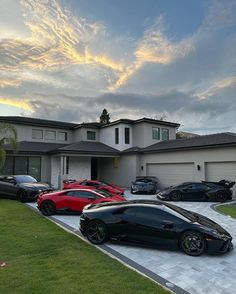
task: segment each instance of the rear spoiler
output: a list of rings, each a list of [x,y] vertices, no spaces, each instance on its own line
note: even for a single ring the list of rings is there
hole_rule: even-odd
[[[221,180],[217,182],[209,181],[201,181],[204,183],[210,183],[222,186],[226,188],[232,188],[235,184],[236,182],[234,181],[225,180]]]
[[[66,184],[73,183],[77,181],[74,179],[67,179],[62,181],[64,182],[62,183]]]

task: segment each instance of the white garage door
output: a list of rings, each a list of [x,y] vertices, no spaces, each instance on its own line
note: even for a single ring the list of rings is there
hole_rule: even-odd
[[[192,163],[164,163],[160,164],[147,164],[147,175],[150,176],[156,176],[159,180],[159,184],[160,188],[168,187],[168,186],[188,181],[194,181],[194,164]]]
[[[207,181],[218,181],[224,179],[234,181],[236,181],[236,162],[209,162],[205,164],[206,178]],[[233,190],[234,195],[236,198],[236,185],[235,185],[232,190]]]

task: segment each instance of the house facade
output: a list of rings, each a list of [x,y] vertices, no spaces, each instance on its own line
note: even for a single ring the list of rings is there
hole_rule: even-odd
[[[46,120],[22,117],[15,117],[1,116],[0,121],[14,125],[18,133],[19,151],[13,155],[11,148],[7,146],[7,158],[5,166],[1,173],[10,174],[30,174],[40,180],[50,182],[56,187],[61,187],[63,179],[98,179],[128,187],[135,177],[142,175],[158,176],[160,187],[164,187],[186,181],[193,181],[210,180],[214,181],[223,179],[236,180],[236,133],[224,133],[202,136],[186,139],[176,139],[176,131],[180,125],[176,123],[146,118],[134,120],[122,119],[106,124],[96,123],[84,123],[78,124]]]

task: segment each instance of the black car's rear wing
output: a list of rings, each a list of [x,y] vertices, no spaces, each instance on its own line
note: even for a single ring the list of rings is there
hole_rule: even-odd
[[[208,183],[209,183],[225,187],[225,188],[229,188],[229,189],[233,187],[234,186],[236,182],[235,181],[231,181],[227,180],[223,179],[225,180],[221,180],[217,182],[209,181],[202,181],[202,182],[207,184]]]

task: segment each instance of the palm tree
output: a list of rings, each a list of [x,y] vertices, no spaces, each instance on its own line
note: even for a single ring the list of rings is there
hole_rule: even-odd
[[[14,126],[6,123],[0,123],[0,167],[1,169],[4,165],[6,159],[6,155],[5,146],[7,145],[11,145],[14,152],[16,152],[18,148],[17,133],[17,132]]]

